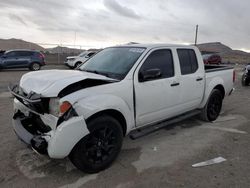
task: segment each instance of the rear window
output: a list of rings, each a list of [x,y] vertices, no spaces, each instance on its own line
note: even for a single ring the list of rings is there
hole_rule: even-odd
[[[179,59],[181,71],[181,74],[184,75],[191,74],[196,72],[198,68],[198,64],[195,52],[191,49],[178,49],[177,51]]]

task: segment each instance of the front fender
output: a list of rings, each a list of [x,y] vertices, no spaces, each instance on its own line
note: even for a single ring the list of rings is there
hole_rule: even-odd
[[[48,143],[48,155],[52,158],[63,158],[69,155],[74,146],[84,137],[89,134],[89,129],[88,131],[87,126],[83,117],[81,116],[77,116],[79,117],[73,117],[67,121],[66,121],[59,125],[59,127],[54,131],[50,132],[51,135],[46,138],[46,135],[45,138]]]
[[[134,110],[130,108],[128,104],[122,98],[112,95],[108,94],[105,94],[101,95],[95,95],[90,97],[84,98],[74,104],[74,108],[78,114],[83,116],[86,119],[99,112],[107,110],[115,110],[121,113],[124,117],[126,121],[127,129],[127,134],[134,126],[134,116],[133,114]]]

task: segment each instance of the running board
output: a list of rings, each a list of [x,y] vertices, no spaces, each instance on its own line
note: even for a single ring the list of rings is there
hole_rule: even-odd
[[[140,128],[139,128],[135,130],[130,133],[129,137],[133,140],[137,139],[141,137],[149,134],[159,130],[165,127],[184,120],[196,115],[200,114],[201,112],[199,110],[195,110],[175,117],[159,123],[152,125]]]

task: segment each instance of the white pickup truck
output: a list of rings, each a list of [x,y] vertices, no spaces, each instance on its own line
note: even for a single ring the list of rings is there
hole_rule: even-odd
[[[14,106],[13,127],[18,137],[27,144],[32,146],[35,151],[47,155],[51,158],[63,158],[68,156],[75,166],[81,170],[90,173],[101,171],[111,165],[118,155],[122,146],[123,137],[129,134],[134,139],[164,126],[198,114],[206,121],[214,121],[219,115],[222,105],[223,98],[231,94],[233,90],[234,74],[233,68],[224,66],[204,66],[200,52],[196,47],[190,46],[155,44],[133,44],[106,48],[87,61],[76,70],[48,70],[26,73],[21,79],[19,85],[13,85],[9,88],[14,97]]]

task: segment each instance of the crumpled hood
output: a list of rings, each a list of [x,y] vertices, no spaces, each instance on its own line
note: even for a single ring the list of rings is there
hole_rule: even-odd
[[[44,97],[56,97],[60,91],[69,85],[73,83],[87,79],[102,80],[112,81],[114,80],[101,75],[75,70],[43,70],[41,71],[31,72],[24,75],[22,77],[20,81],[20,86],[24,91],[24,92],[28,93],[32,91],[38,94],[40,94]]]

